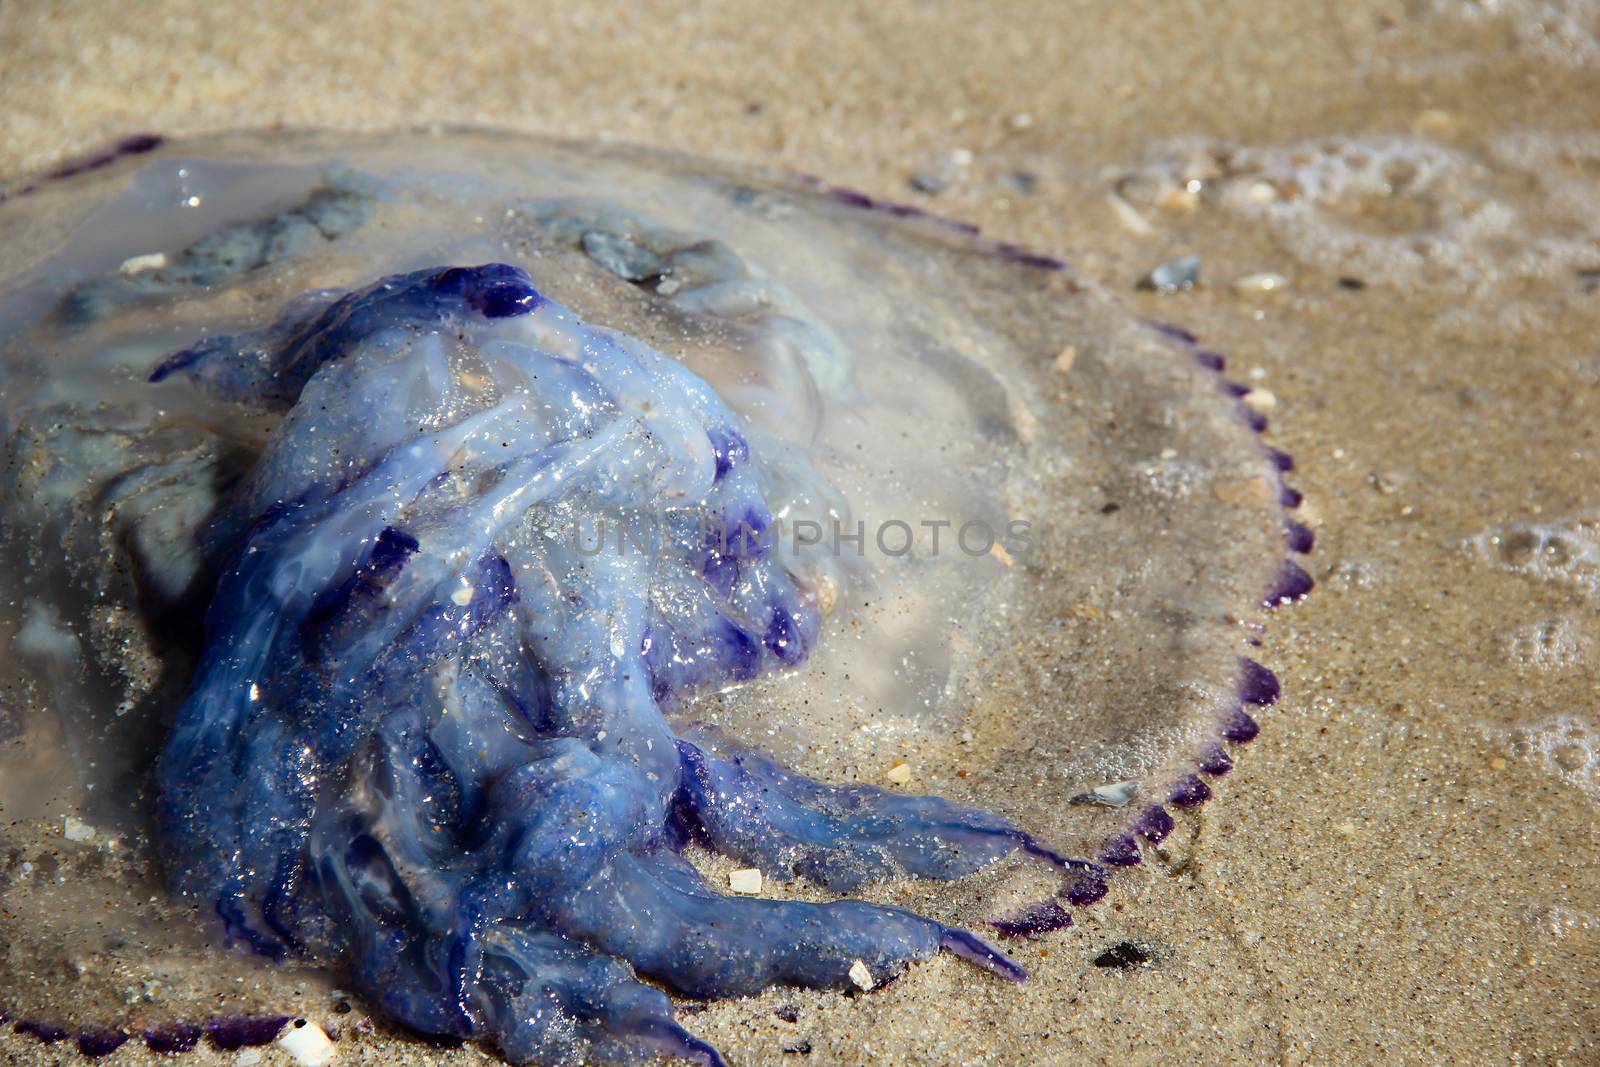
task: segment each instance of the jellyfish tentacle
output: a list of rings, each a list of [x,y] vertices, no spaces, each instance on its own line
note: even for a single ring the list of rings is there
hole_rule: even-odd
[[[703,726],[684,732],[679,748],[684,767],[678,802],[711,847],[781,880],[798,875],[837,891],[852,892],[869,883],[901,876],[949,881],[969,874],[1019,849],[1064,868],[1092,876],[1098,871],[1096,864],[1059,855],[1001,816],[934,796],[904,794],[870,786],[830,786],[794,772],[759,753],[736,744],[719,731]]]
[[[847,899],[826,903],[729,896],[714,891],[687,861],[667,850],[620,853],[590,888],[562,901],[560,926],[684,995],[704,997],[748,996],[774,985],[845,989],[863,984],[851,971],[861,963],[874,986],[897,976],[912,962],[926,960],[948,946],[964,958],[1011,980],[1023,980],[1027,972],[973,935],[900,908]]]
[[[671,1002],[662,992],[636,980],[628,967],[552,933],[507,923],[495,929],[489,939],[486,985],[494,990],[482,1027],[514,1063],[567,1064],[577,1061],[574,1052],[587,1053],[580,1058],[594,1062],[629,1063],[651,1059],[660,1052],[707,1067],[727,1067],[716,1048],[689,1033],[676,1022]]]

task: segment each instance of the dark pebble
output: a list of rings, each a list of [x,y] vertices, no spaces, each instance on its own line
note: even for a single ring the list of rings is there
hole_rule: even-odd
[[[1131,940],[1122,940],[1093,959],[1093,964],[1098,967],[1107,968],[1126,969],[1149,965],[1154,959],[1154,953],[1147,947]]]
[[[1031,195],[1036,192],[1039,182],[1038,176],[1030,171],[1022,170],[1017,170],[1004,175],[1002,179],[1003,183],[1020,193],[1026,195]]]
[[[1151,270],[1139,283],[1139,288],[1167,294],[1189,290],[1200,282],[1201,258],[1196,254],[1190,254],[1159,265]]]

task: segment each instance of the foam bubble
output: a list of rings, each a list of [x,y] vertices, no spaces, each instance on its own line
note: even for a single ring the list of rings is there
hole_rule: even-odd
[[[1518,627],[1507,638],[1508,657],[1517,667],[1553,671],[1575,666],[1584,659],[1585,641],[1575,622],[1569,618],[1555,618]]]
[[[1600,722],[1577,716],[1558,716],[1530,727],[1513,731],[1513,751],[1520,756],[1535,756],[1565,782],[1578,788],[1593,801],[1600,804]]]
[[[1480,24],[1499,24],[1508,30],[1514,49],[1565,66],[1582,67],[1600,60],[1600,0],[1433,0],[1432,7],[1434,14],[1448,20]]]
[[[1493,528],[1470,538],[1465,543],[1468,550],[1503,569],[1539,580],[1575,586],[1590,595],[1600,594],[1600,515],[1590,513],[1544,523],[1516,522]]]
[[[1188,139],[1165,142],[1149,152],[1142,166],[1120,180],[1117,191],[1140,206],[1172,206],[1175,202],[1216,211],[1266,227],[1298,261],[1316,270],[1380,285],[1441,287],[1453,291],[1526,280],[1563,282],[1592,261],[1600,244],[1594,183],[1582,171],[1600,156],[1600,138],[1530,130],[1504,137],[1479,155],[1420,136],[1385,134],[1337,136],[1273,145],[1246,145]]]

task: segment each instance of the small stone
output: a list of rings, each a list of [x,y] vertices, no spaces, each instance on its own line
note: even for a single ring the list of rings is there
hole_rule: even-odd
[[[132,275],[163,268],[168,265],[168,258],[165,253],[157,252],[130,257],[122,262],[119,269],[122,274]]]
[[[1151,270],[1139,284],[1140,288],[1168,294],[1189,290],[1200,282],[1201,258],[1196,254],[1190,254],[1161,264]]]
[[[965,149],[956,149],[948,153],[928,161],[913,171],[909,177],[910,184],[919,191],[931,195],[935,195],[945,190],[961,176],[961,172],[970,165],[973,159],[972,153]]]
[[[1257,476],[1246,478],[1219,478],[1213,481],[1212,489],[1214,497],[1221,503],[1237,506],[1257,505],[1272,500],[1276,494],[1270,479],[1264,476]]]
[[[1078,357],[1078,351],[1075,346],[1069,345],[1060,350],[1053,359],[1053,366],[1056,371],[1064,374],[1070,372],[1075,364]]]
[[[1160,206],[1167,211],[1188,213],[1194,211],[1198,204],[1200,194],[1203,188],[1203,183],[1197,180],[1191,180],[1179,185],[1170,187],[1160,201]]]
[[[1274,272],[1253,272],[1241,276],[1234,281],[1234,288],[1241,292],[1267,292],[1280,290],[1286,288],[1290,282],[1285,276]]]
[[[1343,836],[1354,836],[1358,831],[1357,827],[1352,821],[1345,820],[1335,825],[1334,830]]]
[[[1247,196],[1250,201],[1256,203],[1269,203],[1281,199],[1281,193],[1277,186],[1266,180],[1257,180],[1250,185],[1247,191]]]
[[[870,971],[864,962],[858,959],[852,962],[847,975],[857,987],[865,992],[873,989],[875,984]]]
[[[1130,232],[1143,236],[1153,232],[1153,227],[1136,208],[1116,192],[1107,192],[1106,200],[1120,224]]]
[[[837,607],[839,595],[839,586],[837,580],[827,574],[823,574],[818,577],[813,592],[820,612],[825,617],[831,616]]]
[[[63,833],[67,840],[79,843],[89,843],[95,838],[95,831],[92,826],[73,816],[68,816],[64,818]]]
[[[911,781],[912,773],[909,763],[902,760],[897,762],[885,772],[884,777],[892,784],[898,786],[905,786]]]
[[[1008,121],[1010,128],[1014,130],[1022,130],[1027,129],[1033,126],[1035,122],[1034,118],[1030,113],[1023,112],[1012,115]]]
[[[1264,412],[1274,409],[1276,405],[1276,397],[1270,390],[1257,388],[1252,389],[1241,398],[1244,403],[1255,410]]]
[[[1076,805],[1086,805],[1116,808],[1125,807],[1138,793],[1138,784],[1136,780],[1129,780],[1096,787],[1088,792],[1076,795],[1070,798],[1069,803]]]
[[[474,588],[469,584],[463,583],[462,586],[452,593],[450,598],[452,602],[459,606],[466,606],[471,603],[474,595]]]
[[[1094,966],[1105,968],[1124,969],[1148,965],[1154,960],[1155,954],[1149,947],[1132,940],[1122,940],[1093,959]]]
[[[1037,191],[1039,180],[1038,176],[1031,171],[1023,170],[1016,170],[1007,173],[1001,177],[1001,182],[1007,186],[1024,195],[1031,195]]]
[[[746,895],[755,895],[760,893],[762,888],[762,875],[760,870],[755,868],[733,870],[728,874],[728,881],[731,892]]]
[[[1495,757],[1490,759],[1488,764],[1491,770],[1500,771],[1506,769],[1507,765],[1507,761],[1502,757]]]
[[[1421,132],[1437,134],[1453,132],[1461,126],[1462,121],[1460,117],[1452,112],[1440,109],[1426,109],[1418,113],[1414,122],[1415,128]]]
[[[333,1059],[336,1050],[334,1044],[323,1029],[315,1023],[307,1020],[297,1020],[278,1037],[276,1044],[287,1052],[302,1067],[323,1067]]]
[[[1380,493],[1386,495],[1392,495],[1401,491],[1406,484],[1407,478],[1403,473],[1394,471],[1376,472],[1369,476],[1369,482]]]

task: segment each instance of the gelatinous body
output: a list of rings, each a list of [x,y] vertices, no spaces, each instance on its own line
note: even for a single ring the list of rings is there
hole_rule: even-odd
[[[843,895],[902,879],[989,878],[960,921],[1022,936],[1062,927],[1202,800],[1278,693],[1275,677],[1242,656],[1261,605],[1301,596],[1310,580],[1285,557],[1311,547],[1279,454],[1191,336],[1134,320],[1050,261],[867,200],[665,157],[467,135],[338,143],[311,137],[177,147],[63,180],[93,182],[99,198],[41,235],[32,274],[4,291],[6,400],[5,538],[19,710],[9,728],[41,784],[0,794],[24,856],[60,811],[121,849],[82,870],[85,890],[120,903],[90,935],[26,878],[0,888],[9,913],[29,918],[0,974],[88,942],[127,976],[79,995],[81,1019],[44,997],[18,1011],[125,1037],[116,989],[160,975],[165,997],[140,1032],[152,1047],[196,1039],[217,1009],[272,1018],[314,981],[298,962],[330,965],[393,1018],[428,1034],[487,1039],[518,1062],[624,1062],[665,1050],[710,1064],[717,1053],[677,1025],[666,993],[721,999],[772,986],[874,987],[943,948],[1009,979],[1026,977],[1003,953],[958,925],[866,900],[802,901],[780,889],[796,877]],[[760,870],[779,898],[727,895],[703,872],[708,852]],[[209,994],[243,957],[216,952],[208,937],[282,962],[221,1002]],[[10,219],[48,218],[49,184],[5,203]],[[422,162],[443,142],[466,164],[443,173]],[[200,932],[175,948],[168,927]]]

